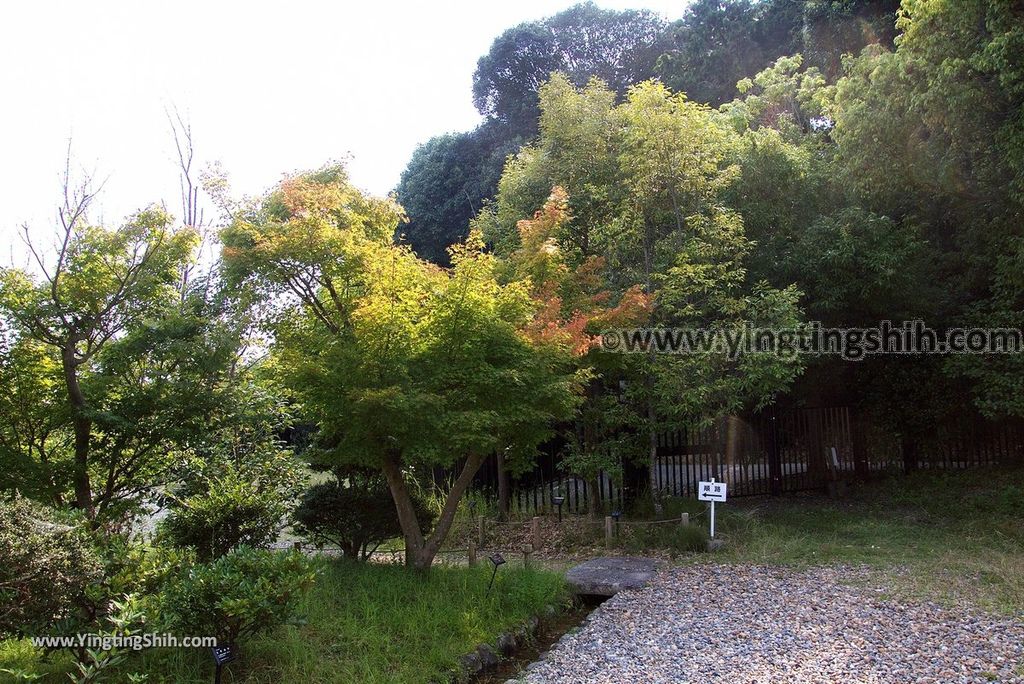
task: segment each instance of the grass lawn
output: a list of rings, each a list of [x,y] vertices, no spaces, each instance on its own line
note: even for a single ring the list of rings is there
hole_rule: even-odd
[[[964,601],[984,609],[1012,615],[1024,615],[1024,469],[987,469],[953,473],[922,473],[856,486],[843,498],[833,500],[819,494],[751,500],[736,499],[718,507],[720,536],[728,541],[726,549],[713,557],[701,554],[690,559],[804,565],[847,563],[868,565],[887,575],[898,593],[947,602]]]
[[[424,576],[394,565],[322,561],[319,579],[300,606],[300,624],[286,626],[266,636],[242,643],[243,658],[225,668],[224,681],[251,684],[365,682],[424,682],[447,681],[461,657],[481,643],[494,643],[500,633],[520,627],[530,616],[539,614],[546,605],[567,603],[569,599],[560,574],[501,566],[490,597],[485,597],[491,572],[490,563],[473,568],[436,567]],[[212,660],[208,649],[150,651],[128,662],[124,672],[146,673],[150,683],[207,684],[214,678]],[[10,645],[0,649],[0,668],[11,665],[3,663],[4,651],[13,656],[15,649]],[[44,681],[67,681],[63,675],[54,674]]]

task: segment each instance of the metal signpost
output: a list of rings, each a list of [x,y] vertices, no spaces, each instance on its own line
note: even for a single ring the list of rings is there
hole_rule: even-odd
[[[710,502],[710,538],[714,540],[715,534],[715,502],[726,502],[727,485],[723,482],[716,482],[715,477],[708,481],[700,481],[698,491],[698,499]]]

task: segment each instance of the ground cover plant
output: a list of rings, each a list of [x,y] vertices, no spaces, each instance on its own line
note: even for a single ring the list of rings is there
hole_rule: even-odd
[[[255,684],[289,681],[320,682],[437,682],[456,670],[460,658],[484,642],[493,645],[500,633],[520,628],[531,616],[540,615],[548,605],[564,606],[568,598],[559,573],[501,567],[489,597],[486,592],[491,573],[490,564],[473,568],[437,567],[427,574],[414,573],[392,564],[322,561],[316,585],[299,606],[300,624],[289,625],[245,645],[245,661],[233,669],[234,681]],[[209,654],[179,651],[147,656],[152,668],[151,681],[191,683],[210,680]]]

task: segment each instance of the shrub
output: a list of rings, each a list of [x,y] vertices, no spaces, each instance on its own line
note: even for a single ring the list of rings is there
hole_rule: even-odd
[[[84,601],[87,587],[101,577],[101,562],[90,545],[87,536],[72,519],[33,503],[21,497],[0,501],[0,634],[31,634],[45,629],[58,621],[69,618]]]
[[[388,490],[382,479],[363,473],[349,473],[344,485],[337,481],[315,485],[305,493],[294,515],[295,530],[316,544],[337,544],[346,556],[356,559],[367,560],[380,544],[388,539],[403,536],[395,506]],[[424,533],[429,532],[434,520],[433,514],[421,500],[414,499],[417,517]]]
[[[209,563],[198,563],[186,571],[170,578],[162,591],[160,601],[162,614],[169,627],[182,633],[205,636],[216,636],[220,644],[234,644],[241,638],[267,631],[287,621],[292,615],[302,595],[315,579],[310,560],[296,552],[279,552],[240,547]]]
[[[232,472],[211,481],[207,489],[181,499],[172,499],[169,516],[160,524],[160,538],[166,543],[179,548],[194,549],[199,560],[206,561],[223,556],[238,546],[264,547],[276,539],[288,510],[287,502],[276,488],[262,487],[257,483]]]

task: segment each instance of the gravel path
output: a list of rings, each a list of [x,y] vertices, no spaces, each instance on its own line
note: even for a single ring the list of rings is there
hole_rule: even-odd
[[[903,603],[882,598],[879,590],[841,585],[843,579],[863,579],[863,573],[847,569],[789,570],[775,567],[708,565],[679,567],[662,572],[644,589],[619,593],[596,610],[578,632],[565,635],[542,660],[529,666],[523,681],[531,683],[610,682],[735,683],[899,683],[1024,682],[1024,624],[1007,619],[944,609],[931,603]]]

